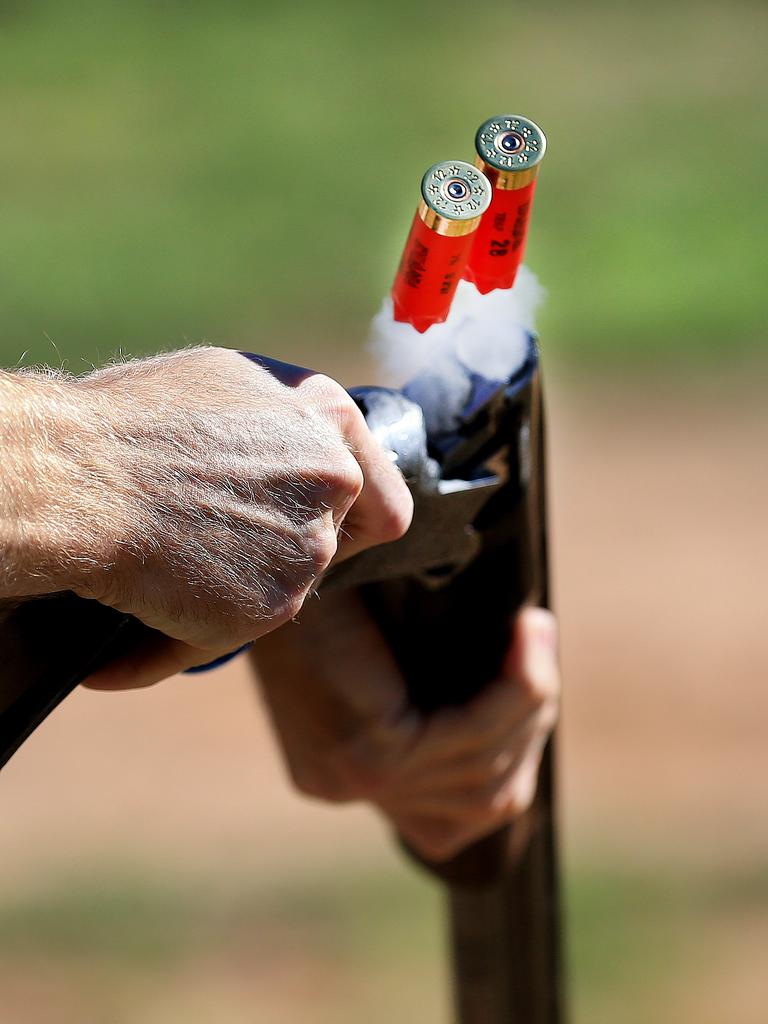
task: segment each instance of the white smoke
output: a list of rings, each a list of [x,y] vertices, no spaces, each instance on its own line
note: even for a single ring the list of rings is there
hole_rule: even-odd
[[[525,361],[529,334],[535,332],[535,315],[546,294],[535,275],[525,266],[521,266],[512,289],[496,290],[483,296],[469,281],[460,282],[447,320],[420,334],[409,324],[393,320],[393,302],[388,296],[372,322],[369,346],[377,360],[386,383],[397,387],[408,381],[407,393],[425,409],[430,431],[448,430],[455,425],[455,418],[468,396],[469,385],[467,369],[492,380],[502,380],[511,375]]]

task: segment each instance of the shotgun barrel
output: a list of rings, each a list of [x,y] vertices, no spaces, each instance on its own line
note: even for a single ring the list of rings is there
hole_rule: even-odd
[[[425,712],[466,702],[496,679],[507,647],[513,615],[525,604],[549,605],[548,581],[543,406],[537,344],[531,337],[525,362],[505,381],[491,382],[470,374],[471,393],[455,432],[424,438],[420,463],[412,429],[406,446],[401,396],[386,401],[380,390],[355,392],[373,431],[395,453],[416,499],[413,526],[402,540],[369,551],[339,566],[328,582],[331,586],[360,585],[373,615],[386,636],[408,684],[412,702]],[[446,884],[451,937],[455,1002],[459,1024],[561,1024],[562,979],[553,787],[553,742],[545,749],[535,802],[522,820],[470,846],[448,862],[432,864],[417,856],[419,863]]]

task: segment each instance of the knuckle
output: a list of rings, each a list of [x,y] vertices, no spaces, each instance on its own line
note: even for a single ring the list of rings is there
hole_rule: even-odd
[[[505,796],[503,803],[499,810],[503,812],[504,817],[510,820],[514,820],[525,814],[530,805],[530,800],[525,798],[525,795],[521,791],[514,790]]]
[[[507,819],[513,820],[524,815],[531,807],[535,793],[535,778],[531,776],[526,776],[514,780],[505,792],[500,807]]]
[[[413,500],[408,490],[403,484],[387,503],[380,510],[376,528],[377,539],[382,543],[395,541],[403,537],[410,527],[413,515]]]
[[[494,753],[490,761],[486,767],[486,777],[497,785],[504,781],[508,776],[514,755],[512,747],[512,743],[508,741],[505,749],[500,753]]]
[[[277,624],[295,619],[300,613],[310,589],[305,587],[304,589],[286,594],[275,611],[272,617]]]
[[[320,439],[320,446],[315,455],[317,466],[315,477],[317,484],[317,498],[319,503],[326,508],[330,508],[335,515],[341,512],[345,514],[360,494],[364,484],[364,476],[360,464],[340,437],[327,434],[324,438]]]
[[[318,398],[328,400],[346,394],[341,385],[334,379],[326,374],[319,372],[314,372],[302,383],[302,389],[310,391]]]
[[[559,673],[555,665],[550,668],[540,667],[535,670],[525,673],[520,682],[522,691],[530,704],[535,707],[541,707],[552,701],[556,701],[559,697],[560,687]]]
[[[336,553],[338,541],[336,534],[330,523],[323,521],[316,521],[315,528],[309,532],[305,542],[305,553],[308,569],[313,579],[326,570]],[[300,603],[302,603],[306,593],[302,593]]]
[[[364,483],[364,476],[361,466],[346,446],[342,447],[330,467],[326,472],[326,484],[331,496],[331,503],[336,507],[343,505],[348,505],[355,501],[362,491]]]
[[[555,699],[547,700],[539,713],[539,722],[540,732],[544,734],[549,734],[554,728],[557,723],[559,716],[559,702]]]
[[[363,486],[363,472],[344,439],[350,427],[356,419],[362,418],[362,414],[352,399],[340,384],[331,378],[321,374],[313,374],[303,382],[300,389],[303,393],[299,401],[301,409],[312,416],[321,453],[324,459],[322,473],[327,486],[343,495],[349,494],[355,498]]]
[[[301,388],[314,403],[317,410],[326,417],[331,419],[337,426],[341,427],[348,423],[354,414],[359,415],[359,411],[353,400],[339,382],[322,373],[313,373],[302,383]]]
[[[330,411],[339,427],[343,430],[347,430],[357,424],[364,422],[364,417],[360,409],[354,400],[342,386],[334,380],[328,378],[330,386],[326,389],[330,403]]]

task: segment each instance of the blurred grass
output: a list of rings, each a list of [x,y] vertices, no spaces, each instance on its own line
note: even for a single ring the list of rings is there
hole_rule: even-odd
[[[768,218],[763,192],[768,140],[764,62],[768,9],[763,2],[606,3],[436,3],[278,3],[73,0],[67,5],[35,0],[0,7],[0,113],[5,127],[0,175],[0,361],[65,361],[76,371],[121,349],[136,353],[203,340],[322,360],[322,350],[359,344],[393,273],[425,166],[450,154],[469,156],[474,126],[490,113],[514,107],[540,120],[551,137],[531,233],[528,259],[551,292],[542,326],[548,345],[574,360],[599,357],[624,363],[660,358],[744,360],[764,348],[767,327],[763,250]]]
[[[36,988],[29,995],[30,1020],[37,1020],[41,1000],[52,999],[65,977],[70,996],[79,994],[77,1024],[105,1020],[182,1020],[187,998],[180,989],[192,987],[194,997],[235,988],[249,1007],[249,1015],[230,1019],[274,1019],[331,1022],[414,1020],[445,1020],[443,967],[438,893],[412,872],[360,873],[346,871],[331,878],[311,878],[238,887],[208,878],[189,888],[167,879],[98,877],[48,887],[0,905],[0,978],[34,976]],[[577,1022],[675,1022],[676,989],[706,988],[713,969],[722,968],[722,953],[747,919],[768,909],[768,875],[763,868],[739,874],[655,873],[582,865],[571,873],[568,900]],[[122,1015],[140,992],[148,1007],[170,988],[168,1016]],[[228,1014],[207,1016],[204,1010],[195,1021],[230,1020]]]

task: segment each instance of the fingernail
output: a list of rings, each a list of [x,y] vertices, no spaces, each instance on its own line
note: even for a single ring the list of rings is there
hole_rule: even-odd
[[[557,652],[558,642],[558,634],[556,617],[549,611],[544,609],[535,609],[530,615],[535,617],[532,624],[532,640],[534,645],[543,652],[553,655]]]
[[[556,655],[558,647],[558,638],[557,629],[554,623],[545,627],[537,629],[536,636],[536,643],[542,651],[545,651],[552,656]]]
[[[537,615],[536,621],[532,626],[530,637],[530,646],[527,661],[527,674],[530,679],[536,682],[548,680],[556,670],[557,662],[557,630],[554,618],[551,614],[542,610]]]
[[[545,609],[528,607],[523,610],[517,619],[515,641],[509,651],[505,667],[506,673],[510,678],[518,678],[537,673],[549,674],[557,662],[558,636],[556,619],[552,613]]]

